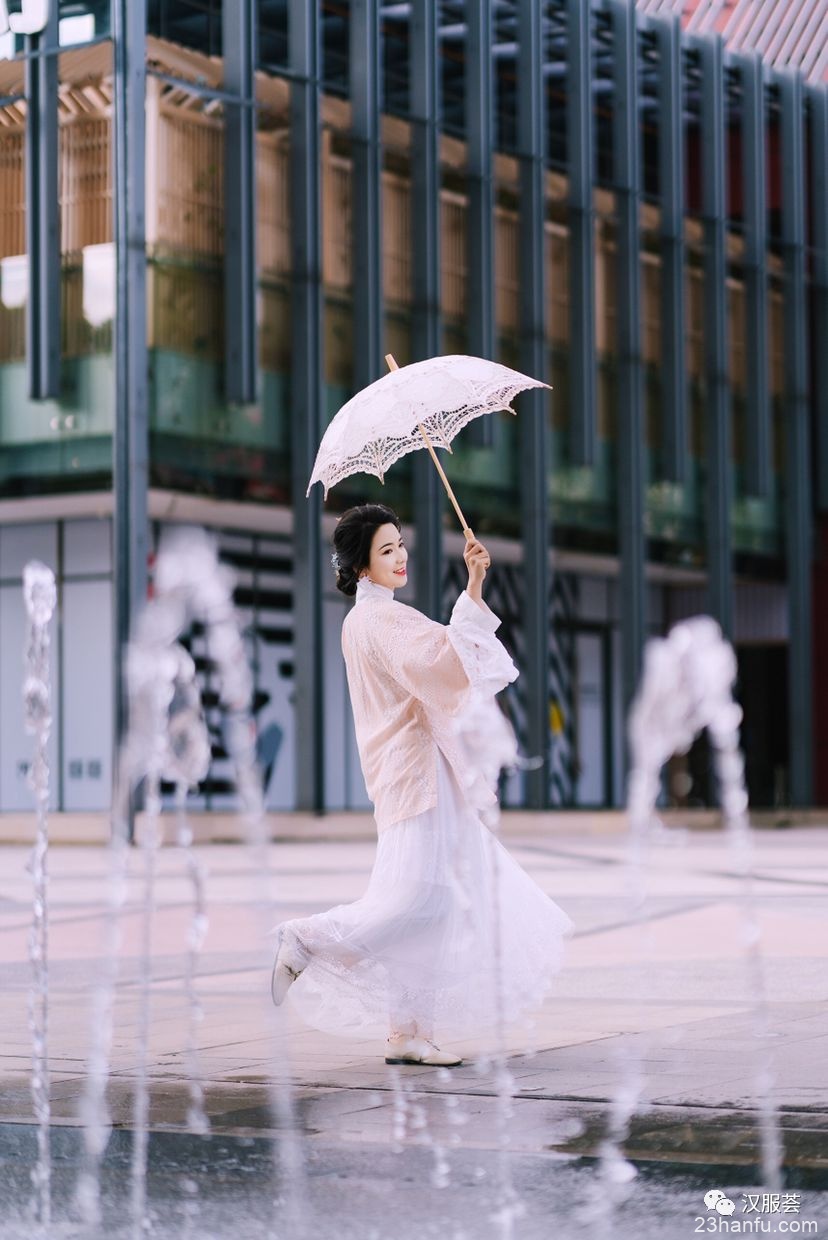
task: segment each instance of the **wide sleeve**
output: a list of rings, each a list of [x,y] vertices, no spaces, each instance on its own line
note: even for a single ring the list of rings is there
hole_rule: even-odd
[[[481,606],[474,602],[467,592],[463,590],[454,606],[448,628],[449,638],[461,661],[472,686],[493,695],[518,678],[518,671],[505,648],[495,634],[501,622],[485,603]]]
[[[450,639],[448,627],[436,623],[409,606],[396,603],[390,606],[373,608],[366,635],[371,657],[375,664],[429,710],[454,716],[465,706],[471,683],[461,658]]]

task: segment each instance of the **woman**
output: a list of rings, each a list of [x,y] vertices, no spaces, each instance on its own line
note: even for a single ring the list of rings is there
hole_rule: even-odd
[[[468,543],[464,552],[469,584],[456,603],[447,627],[394,600],[394,591],[407,582],[407,556],[397,516],[383,505],[363,504],[343,514],[334,535],[337,588],[357,601],[343,623],[342,643],[362,769],[378,827],[378,851],[367,890],[357,902],[281,925],[272,982],[273,1002],[280,1004],[290,989],[293,1004],[310,1024],[334,1033],[387,1031],[386,1062],[454,1066],[462,1061],[434,1044],[435,1029],[456,1036],[507,1020],[540,1001],[558,964],[569,920],[514,861],[484,825],[483,817],[497,808],[495,781],[515,739],[494,701],[494,694],[517,678],[517,670],[495,634],[500,622],[483,601],[482,586],[491,559],[481,542]]]

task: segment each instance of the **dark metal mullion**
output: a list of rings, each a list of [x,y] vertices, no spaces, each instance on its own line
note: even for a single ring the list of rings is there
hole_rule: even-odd
[[[592,7],[581,0],[567,0],[569,42],[567,96],[567,139],[569,178],[568,216],[569,224],[569,382],[570,460],[573,465],[593,465],[596,431],[596,384],[593,178],[594,174],[593,109],[591,35]]]
[[[320,184],[321,150],[321,113],[320,90],[321,61],[319,0],[289,0],[289,58],[294,76],[290,90],[290,166],[292,283],[291,454],[294,531],[293,546],[296,755],[297,808],[320,813],[324,808],[324,691],[321,488],[314,485],[306,501],[305,494],[321,436],[323,396],[322,265],[322,226]]]
[[[745,490],[750,494],[765,498],[771,490],[771,431],[768,344],[766,145],[764,67],[760,56],[755,54],[739,58],[742,81],[743,105],[742,139],[743,160],[744,232],[745,247],[744,258],[746,313],[746,420]]]
[[[147,496],[149,481],[149,425],[146,228],[145,224],[146,104],[146,0],[113,0],[114,116],[114,228],[116,264],[115,369],[115,405],[113,443],[113,487],[114,493],[113,572],[115,592],[114,655],[115,732],[114,757],[118,754],[127,726],[128,701],[123,676],[124,658],[132,624],[146,601],[149,539]],[[117,761],[112,762],[117,779]]]
[[[702,76],[701,91],[702,205],[704,241],[704,350],[707,480],[706,493],[706,544],[708,579],[708,608],[728,638],[732,631],[731,540],[730,516],[732,497],[732,429],[727,347],[727,304],[725,138],[725,113],[723,44],[720,36],[710,36],[699,43]]]
[[[493,154],[495,143],[492,0],[470,0],[467,13],[468,27],[468,48],[466,66],[467,169],[468,186],[467,261],[467,300],[468,352],[474,355],[495,359],[497,350],[495,294],[495,228],[493,172]],[[492,416],[475,419],[467,432],[468,440],[478,446],[493,447],[497,421]]]
[[[824,208],[828,200],[828,92],[823,85],[809,88],[811,142],[810,143],[812,246],[813,259],[812,276],[812,296],[814,311],[814,340],[823,342],[828,341],[828,211]],[[828,348],[815,348],[813,360],[815,419],[817,431],[817,459],[818,503],[822,511],[828,510]]]
[[[793,805],[807,805],[811,802],[813,778],[813,656],[811,571],[812,567],[812,528],[807,294],[805,270],[805,182],[803,85],[800,73],[793,71],[780,76],[782,183],[782,238],[785,286],[784,338],[785,357],[785,418],[787,434],[787,454],[785,487],[789,622],[789,690],[790,798]]]
[[[547,394],[542,388],[522,394],[519,427],[521,522],[524,559],[524,608],[526,737],[527,752],[543,762],[526,774],[526,803],[529,808],[544,809],[549,803],[550,757],[549,710],[549,552],[548,455]],[[520,203],[519,249],[521,369],[543,381],[549,368],[546,329],[546,239],[545,96],[543,72],[543,39],[541,7],[536,0],[518,0],[518,144]]]
[[[26,38],[28,56],[25,67],[27,112],[25,173],[26,179],[26,220],[29,281],[26,316],[29,396],[33,399],[59,398],[60,394],[61,332],[61,295],[60,214],[58,176],[58,61],[54,53],[59,41],[57,5],[53,5],[43,32]]]
[[[379,10],[375,0],[352,0],[350,34],[353,176],[353,227],[354,387],[359,390],[379,378],[384,371],[383,356],[384,317],[383,312],[382,251],[381,45]]]
[[[113,0],[114,122],[115,351],[115,409],[113,431],[114,728],[113,773],[118,778],[118,754],[127,730],[129,702],[123,678],[126,646],[134,620],[145,603],[148,578],[149,531],[148,500],[150,460],[149,429],[149,364],[146,337],[146,223],[145,219],[146,135],[146,68],[144,50],[146,35],[146,0]]]
[[[412,348],[415,361],[442,353],[442,321],[440,303],[440,101],[439,81],[440,63],[435,0],[414,0],[412,5],[410,86],[412,189],[412,243],[413,283]],[[421,611],[435,619],[442,618],[442,485],[428,453],[417,451],[413,463],[416,540],[416,602]]]
[[[638,686],[646,624],[645,545],[644,520],[645,472],[645,425],[644,421],[641,346],[640,247],[639,211],[640,199],[640,137],[639,133],[637,33],[635,7],[626,0],[612,0],[615,32],[615,147],[614,188],[617,200],[618,234],[618,416],[617,444],[618,466],[617,513],[621,583],[621,674],[624,712],[628,711]]]
[[[679,16],[657,21],[655,28],[660,63],[658,86],[659,111],[659,168],[661,227],[661,355],[661,389],[663,449],[662,474],[665,479],[680,483],[686,480],[688,457],[687,426],[687,380],[685,334],[685,251],[684,228],[685,186],[681,28]]]
[[[211,86],[170,73],[164,72],[156,68],[148,67],[146,76],[186,92],[195,98],[231,105],[237,103],[249,108],[256,109],[256,98],[252,95],[241,95],[237,92]],[[295,76],[283,70],[278,75],[286,81],[293,81]],[[254,81],[251,82],[250,90],[254,90]]]
[[[224,156],[224,204],[225,226],[224,276],[225,298],[225,388],[227,401],[237,403],[254,403],[257,393],[257,334],[256,311],[257,292],[256,245],[256,112],[249,102],[254,97],[256,54],[253,0],[237,0],[223,6],[224,85],[232,100],[225,105]]]

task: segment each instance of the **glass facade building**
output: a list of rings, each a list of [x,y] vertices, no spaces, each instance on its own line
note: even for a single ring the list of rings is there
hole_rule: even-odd
[[[821,794],[819,756],[828,741],[818,637],[823,596],[821,511],[828,502],[828,196],[828,99],[824,72],[775,64],[656,5],[614,0],[143,0],[52,1],[42,29],[25,31],[28,3],[9,1],[0,65],[0,811],[26,808],[26,744],[19,727],[20,572],[33,553],[57,569],[60,593],[55,809],[106,810],[114,740],[123,714],[118,667],[130,624],[151,583],[153,549],[166,524],[186,519],[215,527],[223,556],[234,566],[257,685],[256,710],[272,808],[364,807],[337,643],[345,601],[333,591],[325,551],[336,514],[355,501],[380,498],[396,507],[411,536],[415,603],[442,618],[462,584],[462,539],[425,453],[402,460],[382,484],[360,475],[305,499],[306,483],[325,423],[353,392],[381,375],[389,351],[400,364],[442,352],[487,355],[546,380],[552,391],[521,395],[516,418],[499,414],[462,432],[447,467],[469,522],[493,547],[490,597],[523,674],[505,703],[527,752],[543,762],[506,782],[508,804],[614,806],[623,801],[625,712],[636,686],[645,638],[700,610],[715,616],[738,649],[750,791],[755,804],[809,804]],[[218,716],[212,719],[215,762],[198,802],[219,809],[233,801]],[[704,802],[711,795],[701,750],[667,787],[667,795]],[[209,714],[210,657],[199,654]]]

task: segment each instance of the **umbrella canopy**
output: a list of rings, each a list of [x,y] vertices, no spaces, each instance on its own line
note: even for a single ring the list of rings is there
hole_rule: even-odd
[[[453,437],[474,418],[500,409],[514,412],[509,403],[521,390],[547,386],[539,381],[497,363],[477,357],[448,354],[395,369],[354,396],[336,413],[321,441],[307,493],[316,482],[322,482],[326,498],[330,488],[344,478],[361,471],[383,479],[388,467],[412,450],[434,444],[449,450]]]

